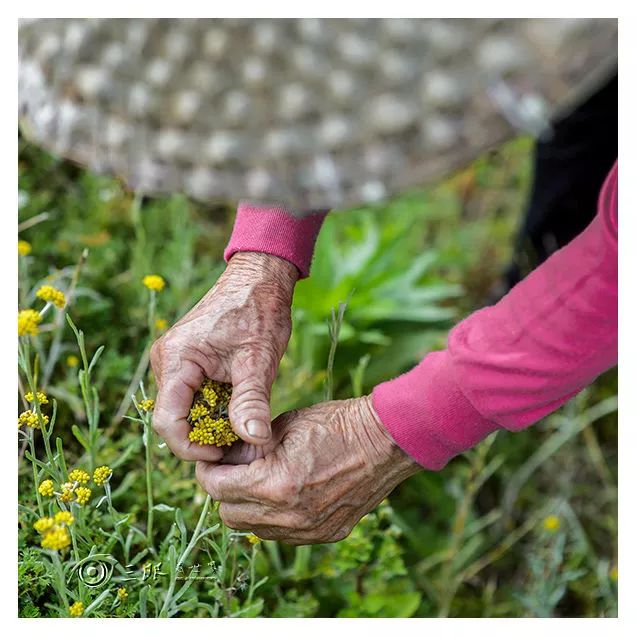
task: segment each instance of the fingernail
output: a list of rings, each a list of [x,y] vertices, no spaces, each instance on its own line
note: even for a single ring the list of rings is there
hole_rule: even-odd
[[[270,435],[268,427],[264,423],[254,420],[252,420],[247,423],[246,428],[249,435],[255,438],[264,439],[268,439]]]

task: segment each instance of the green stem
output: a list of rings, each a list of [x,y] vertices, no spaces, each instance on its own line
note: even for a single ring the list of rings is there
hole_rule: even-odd
[[[39,486],[38,471],[35,462],[31,462],[32,464],[33,476],[34,485],[40,517],[44,516],[44,509],[41,496],[39,492]],[[32,458],[36,458],[35,457],[34,430],[31,430],[29,437],[29,444]]]
[[[151,550],[154,550],[153,541],[154,504],[152,481],[152,454],[153,434],[152,427],[147,417],[144,417],[145,451],[146,473],[146,482],[147,504],[148,513],[147,516],[147,541]]]
[[[198,541],[201,530],[206,518],[211,500],[209,494],[206,499],[191,539],[190,541],[176,562],[174,570],[171,574],[171,579],[159,616],[161,618],[167,617],[168,611],[173,595],[178,573]]]
[[[65,607],[67,614],[70,609],[68,599],[66,592],[66,582],[64,574],[62,565],[57,552],[52,552],[52,556],[51,556],[58,579],[58,590],[57,590],[60,596]]]

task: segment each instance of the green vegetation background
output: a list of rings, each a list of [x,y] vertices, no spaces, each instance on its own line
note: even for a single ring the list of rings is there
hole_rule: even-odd
[[[616,371],[610,372],[555,415],[516,435],[501,433],[438,473],[423,472],[400,486],[377,512],[369,516],[340,544],[296,549],[266,542],[255,547],[222,528],[226,563],[235,565],[213,585],[204,580],[191,583],[175,616],[310,616],[616,616],[617,472]],[[510,254],[513,234],[521,215],[530,179],[531,142],[521,138],[477,160],[464,171],[431,188],[412,191],[380,207],[332,213],[319,240],[311,278],[298,285],[294,303],[294,333],[273,393],[274,413],[322,400],[329,343],[328,322],[331,309],[349,298],[335,360],[335,397],[357,395],[408,368],[430,350],[442,347],[449,327],[483,302]],[[41,221],[19,233],[34,248],[21,272],[20,308],[28,306],[43,278],[68,279],[85,247],[90,251],[70,314],[85,334],[88,352],[106,345],[95,374],[101,401],[100,462],[114,465],[113,498],[130,522],[143,524],[145,499],[143,451],[139,425],[130,420],[115,419],[147,343],[147,292],[139,282],[146,273],[162,274],[168,286],[158,297],[157,316],[173,323],[211,287],[223,268],[221,253],[231,230],[234,210],[227,206],[201,206],[178,196],[162,200],[137,199],[114,180],[96,176],[21,142],[19,163],[20,223],[44,214]],[[195,526],[203,499],[190,466],[176,461],[165,448],[155,448],[155,501],[163,502],[156,516],[156,535],[175,541],[173,510],[179,509],[189,530]],[[19,549],[20,616],[59,616],[48,561],[39,549],[29,520],[22,513]],[[71,433],[71,425],[84,419],[74,370],[65,363],[66,354],[77,354],[72,332],[65,328],[61,355],[45,391],[58,400],[57,433],[63,437],[69,467],[82,461],[83,449]],[[154,616],[152,601],[165,595],[165,581],[160,577],[130,584],[127,603],[95,609],[94,616]],[[20,504],[33,509],[35,500],[29,467],[20,460]],[[256,576],[262,582],[247,603],[240,577]],[[210,566],[203,547],[191,560],[203,570]],[[93,523],[106,529],[111,520],[95,509]],[[544,528],[545,517],[557,517],[557,529]],[[95,545],[106,541],[107,530],[95,532]]]

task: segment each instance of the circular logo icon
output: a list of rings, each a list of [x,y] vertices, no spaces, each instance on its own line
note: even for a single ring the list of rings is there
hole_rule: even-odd
[[[77,572],[79,578],[86,586],[95,588],[103,585],[109,581],[112,575],[115,560],[109,555],[103,554],[96,554],[87,557],[76,564],[74,568]]]

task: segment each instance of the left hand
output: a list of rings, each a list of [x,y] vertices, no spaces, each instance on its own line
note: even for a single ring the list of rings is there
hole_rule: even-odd
[[[269,444],[258,449],[245,445],[231,449],[221,464],[198,461],[196,472],[199,483],[213,498],[221,502],[220,515],[225,524],[235,529],[251,531],[262,539],[273,539],[296,545],[339,541],[347,536],[360,518],[375,507],[403,480],[422,468],[396,445],[374,411],[369,395],[361,398],[323,403],[304,409],[283,414],[273,422],[273,438]]]

